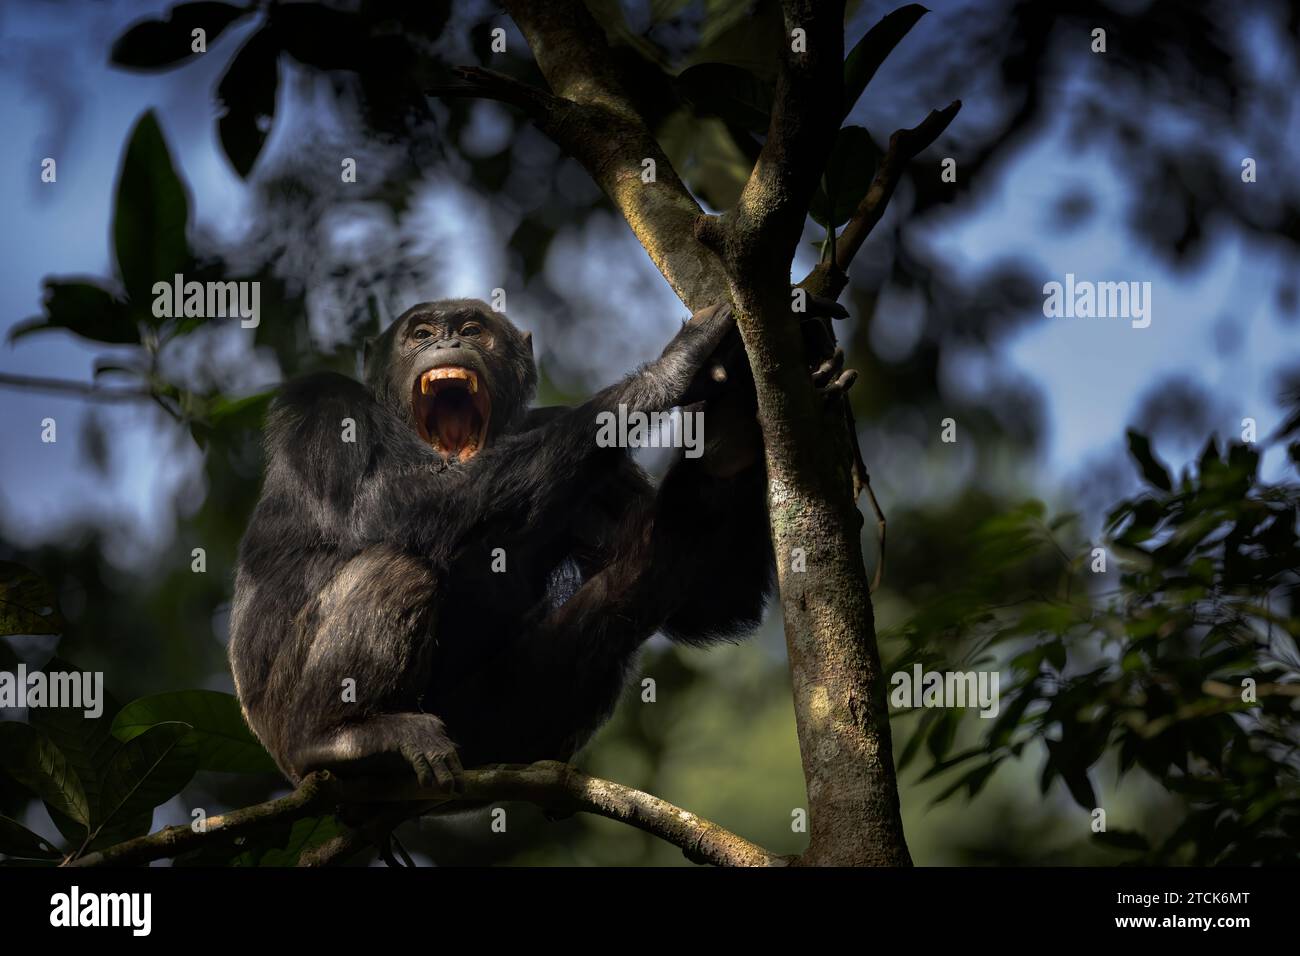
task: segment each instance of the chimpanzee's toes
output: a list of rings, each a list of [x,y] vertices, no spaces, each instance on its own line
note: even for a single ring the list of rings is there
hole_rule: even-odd
[[[428,754],[427,758],[435,778],[438,788],[444,791],[451,792],[456,789],[456,778],[446,754]]]
[[[422,788],[431,789],[438,785],[438,779],[434,769],[426,755],[419,752],[414,752],[406,756],[416,775],[418,782]]]

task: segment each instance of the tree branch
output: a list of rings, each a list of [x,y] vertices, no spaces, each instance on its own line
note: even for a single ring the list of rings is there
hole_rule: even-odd
[[[809,799],[811,841],[800,863],[831,865],[905,865],[911,862],[902,827],[883,675],[875,639],[874,617],[859,535],[862,519],[855,492],[868,485],[845,401],[824,402],[815,394],[802,362],[788,360],[804,351],[798,325],[791,315],[790,268],[812,196],[840,123],[843,49],[843,4],[812,0],[783,0],[786,37],[802,29],[807,50],[783,49],[775,103],[766,141],[736,209],[717,222],[699,220],[696,233],[713,241],[727,268],[738,322],[755,379],[769,484],[769,511],[792,678],[798,735]],[[795,554],[806,557],[806,564],[794,565]]]
[[[693,224],[702,211],[689,193],[620,82],[615,61],[603,31],[580,0],[504,0],[508,12],[525,37],[555,98],[551,111],[537,120],[539,128],[582,164],[623,215],[636,236],[681,300],[694,311],[728,298],[726,275],[712,252],[695,238]],[[646,160],[653,160],[654,179],[645,182]]]
[[[934,110],[916,127],[896,131],[891,137],[889,145],[871,184],[852,217],[836,239],[834,260],[819,264],[799,285],[813,294],[837,298],[847,283],[847,269],[864,242],[881,218],[907,166],[921,152],[930,146],[947,128],[961,107],[961,100],[956,100],[941,110]]]
[[[738,269],[776,267],[788,288],[788,272],[819,179],[824,169],[841,119],[844,3],[840,0],[783,0],[784,40],[768,135],[735,209],[722,216],[725,257],[734,276]]]
[[[513,801],[529,802],[554,811],[591,813],[631,825],[679,847],[690,860],[724,866],[781,866],[788,861],[707,820],[648,793],[582,773],[563,763],[547,761],[523,767],[491,767],[466,771],[458,778],[462,789],[453,795],[424,790],[415,783],[381,778],[339,778],[325,771],[310,774],[291,795],[210,818],[203,833],[184,825],[167,828],[69,861],[67,865],[84,867],[136,865],[197,849],[211,841],[227,841],[275,824],[289,822],[334,809],[340,804],[402,802],[420,805],[416,810],[397,810],[385,821],[393,824],[408,816],[451,803]],[[373,841],[363,828],[346,827],[343,833],[304,855],[300,865],[322,865],[341,862]]]
[[[199,848],[209,841],[224,841],[245,835],[271,825],[307,817],[333,806],[337,799],[337,778],[327,773],[310,774],[293,793],[281,798],[208,818],[202,832],[187,826],[174,826],[69,860],[65,865],[84,867],[136,865],[174,856]]]

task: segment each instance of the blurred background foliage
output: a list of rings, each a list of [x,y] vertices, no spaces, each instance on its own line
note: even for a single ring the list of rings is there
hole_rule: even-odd
[[[1239,407],[1190,378],[1152,383],[1125,443],[1060,480],[1041,464],[1050,427],[1032,382],[1013,374],[955,375],[954,368],[993,367],[1021,326],[1041,320],[1035,271],[1014,255],[979,271],[960,269],[928,238],[965,215],[1063,122],[1084,156],[1104,154],[1135,186],[1124,238],[1177,272],[1194,274],[1223,230],[1268,247],[1287,262],[1266,311],[1292,324],[1300,202],[1293,176],[1270,176],[1244,197],[1222,143],[1248,143],[1261,168],[1282,169],[1295,155],[1293,108],[1300,13],[1284,1],[1258,4],[1252,20],[1231,4],[1158,0],[1137,4],[998,2],[941,6],[961,31],[927,29],[922,7],[851,2],[847,43],[875,34],[845,71],[859,93],[886,52],[898,48],[869,97],[851,111],[809,223],[799,268],[815,263],[828,225],[842,225],[890,133],[959,96],[966,106],[949,133],[910,169],[889,213],[861,252],[844,299],[855,317],[841,338],[860,377],[851,397],[876,487],[890,519],[889,565],[875,602],[887,670],[1001,669],[1003,695],[997,719],[954,710],[894,711],[908,840],[919,863],[1294,862],[1300,842],[1296,676],[1298,664],[1296,416],[1251,445],[1235,443]],[[219,232],[155,110],[142,108],[120,148],[106,274],[68,277],[49,263],[41,315],[8,326],[10,341],[32,353],[71,335],[94,346],[96,388],[76,439],[88,481],[108,480],[121,434],[107,410],[123,403],[178,476],[161,498],[149,547],[124,547],[136,532],[127,512],[72,516],[19,534],[25,489],[5,488],[0,582],[25,611],[3,617],[0,669],[58,658],[107,674],[113,723],[40,710],[0,726],[0,850],[17,859],[52,859],[51,847],[100,843],[285,792],[231,711],[225,641],[234,557],[261,478],[258,429],[271,385],[322,366],[355,373],[357,344],[416,299],[507,288],[511,309],[541,342],[542,403],[571,401],[656,351],[677,319],[662,282],[587,174],[505,106],[426,94],[472,63],[540,84],[523,40],[499,10],[478,2],[185,4],[121,10],[104,45],[114,68],[154,76],[160,92],[202,68],[212,80],[216,150],[243,184],[247,206],[236,235]],[[578,763],[587,771],[654,792],[779,852],[798,852],[807,838],[791,825],[805,801],[778,608],[750,642],[703,652],[652,643],[636,677],[655,679],[655,702],[643,702],[638,684]],[[781,21],[771,0],[589,0],[617,53],[623,78],[686,184],[713,211],[733,204],[766,129]],[[533,807],[512,806],[506,834],[491,834],[485,812],[408,824],[403,843],[436,863],[684,864],[678,851],[635,830],[585,816],[547,822]],[[155,319],[149,287],[171,275],[261,282],[261,324]],[[331,831],[317,819],[210,862],[284,863]],[[1039,228],[1065,235],[1096,215],[1097,199],[1064,176]],[[121,785],[149,757],[168,770],[128,801]],[[1283,407],[1300,407],[1294,363],[1276,384]],[[1152,449],[1195,450],[1175,478]],[[1096,26],[1107,29],[1108,55],[1092,58],[1086,40]],[[1263,29],[1283,60],[1250,55]],[[938,443],[938,421],[959,422],[958,444]],[[939,156],[957,158],[955,185],[935,174]],[[358,183],[339,182],[342,156],[358,160]],[[193,27],[206,29],[209,53],[189,55]],[[1107,810],[1107,833],[1092,833],[1092,808]],[[507,53],[490,51],[493,28],[506,29]],[[1255,681],[1257,702],[1241,701],[1242,678]],[[206,572],[192,572],[193,548],[205,549]],[[475,267],[487,287],[458,287]],[[877,561],[871,521],[863,551]]]

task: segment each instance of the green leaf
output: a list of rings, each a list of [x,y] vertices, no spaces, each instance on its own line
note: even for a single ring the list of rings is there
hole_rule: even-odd
[[[52,822],[71,847],[80,847],[85,843],[88,833],[88,827],[60,811],[46,800],[43,805]]]
[[[919,778],[923,781],[934,778],[974,758],[989,755],[983,744],[966,750],[952,757],[944,759],[935,763]]]
[[[709,62],[692,66],[682,72],[674,81],[680,95],[700,117],[717,117],[751,132],[765,133],[769,127],[773,94],[770,87],[749,71],[730,64]]]
[[[897,769],[900,772],[910,764],[919,752],[921,744],[925,741],[931,724],[938,716],[940,712],[936,710],[926,710],[921,717],[898,758]]]
[[[692,0],[651,0],[650,9],[651,20],[655,23],[661,23],[673,17],[689,4]]]
[[[1228,450],[1228,466],[1237,474],[1251,482],[1255,481],[1259,459],[1259,454],[1258,450],[1244,443],[1231,443]]]
[[[1130,428],[1127,432],[1129,451],[1140,467],[1143,475],[1150,484],[1164,491],[1172,491],[1172,481],[1166,468],[1154,456],[1148,438]]]
[[[871,185],[879,159],[879,152],[866,129],[859,126],[849,126],[839,130],[828,164],[810,207],[810,213],[815,221],[822,225],[838,228],[850,219]]]
[[[211,440],[223,438],[232,439],[245,432],[260,432],[268,406],[276,394],[276,389],[235,399],[219,395],[209,400],[206,412],[192,419],[189,424],[192,436],[200,447],[205,449]]]
[[[30,725],[11,721],[0,722],[0,768],[15,780],[55,808],[83,825],[87,824],[89,816],[85,793],[75,771],[69,764],[64,754],[46,737]]]
[[[1212,434],[1209,438],[1198,460],[1198,469],[1202,477],[1209,471],[1221,464],[1216,436]]]
[[[92,831],[68,817],[46,803],[45,808],[52,821],[71,847],[87,852],[116,844],[148,834],[152,823],[152,807],[134,818],[98,827]],[[88,832],[94,832],[94,837],[88,841]]]
[[[276,394],[276,390],[270,390],[231,400],[221,395],[213,401],[208,410],[208,422],[212,427],[233,430],[260,430],[268,407]]]
[[[1009,704],[1005,702],[1006,694],[1002,695],[1004,699],[1003,707],[988,734],[987,738],[991,750],[1009,744],[1028,708],[1037,698],[1039,677],[1035,675],[1015,695]]]
[[[9,340],[13,341],[32,333],[57,329],[63,329],[93,341],[120,344],[138,344],[140,340],[139,330],[128,305],[111,292],[91,281],[64,281],[47,278],[44,282],[44,315],[15,325],[10,331]]]
[[[938,720],[929,735],[927,742],[928,748],[931,755],[936,763],[942,762],[950,750],[954,741],[960,718],[959,712],[955,710],[946,710]]]
[[[949,799],[964,787],[967,792],[967,800],[974,799],[999,766],[1000,760],[995,759],[970,770],[946,788],[931,801],[930,806],[935,806]]]
[[[0,815],[0,852],[10,857],[57,860],[62,855],[56,847],[43,837],[7,816]]]
[[[165,802],[180,792],[189,782],[198,768],[198,752],[188,739],[191,728],[185,723],[171,722],[155,725],[124,744],[113,757],[106,771],[102,798],[105,824],[124,822]]]
[[[1119,830],[1109,830],[1095,833],[1092,838],[1097,842],[1120,849],[1128,850],[1145,851],[1150,849],[1149,843],[1145,837],[1133,831]]]
[[[112,732],[119,740],[130,741],[154,727],[171,722],[180,722],[191,728],[186,742],[197,754],[197,770],[241,773],[278,772],[274,761],[247,727],[237,699],[232,695],[208,690],[188,690],[159,694],[133,701],[122,709],[113,722]]]
[[[882,63],[916,23],[929,10],[918,4],[909,4],[885,16],[862,37],[850,52],[845,61],[843,88],[843,116],[848,116]]]
[[[243,854],[233,860],[231,865],[238,866],[280,867],[296,866],[303,853],[322,845],[342,832],[336,817],[324,816],[302,819],[295,821],[283,846],[271,847],[261,850],[253,850]]]
[[[687,108],[674,111],[655,132],[662,147],[692,192],[714,209],[728,209],[734,206],[753,167],[753,163],[737,145],[735,137],[725,122],[715,118],[700,119]]]
[[[1075,742],[1073,738],[1060,740],[1046,738],[1045,742],[1048,749],[1048,760],[1045,766],[1042,781],[1042,787],[1044,794],[1053,774],[1060,774],[1075,801],[1083,809],[1091,811],[1097,807],[1096,797],[1087,774],[1087,766],[1083,764],[1072,749]]]
[[[32,726],[47,737],[60,751],[77,775],[85,795],[89,828],[96,828],[103,819],[101,795],[104,776],[113,756],[119,748],[119,743],[111,734],[109,728],[119,707],[106,693],[101,714],[97,717],[86,717],[85,708],[69,707],[32,708],[29,719]],[[69,662],[56,657],[45,664],[46,672],[75,672],[81,670]]]
[[[251,6],[242,8],[219,2],[195,2],[175,5],[164,20],[146,20],[131,27],[114,42],[109,61],[119,66],[142,71],[153,71],[167,69],[197,54],[193,50],[193,29],[204,29],[206,45],[209,49],[221,32],[232,22],[252,12]]]
[[[149,109],[137,122],[129,140],[118,181],[113,230],[118,269],[130,301],[148,321],[154,321],[151,308],[153,284],[162,281],[171,282],[175,274],[183,272],[190,260],[187,233],[189,202],[185,187],[178,177],[166,142],[153,111]]]
[[[45,635],[62,633],[64,622],[58,609],[56,596],[50,583],[23,565],[7,561],[0,561],[0,635]]]
[[[707,13],[699,28],[699,44],[681,64],[682,68],[701,63],[726,63],[744,68],[772,84],[776,82],[779,66],[779,57],[773,54],[783,42],[788,43],[780,5],[772,0],[761,0],[755,3],[739,3],[732,0],[705,0]]]
[[[220,82],[217,92],[219,109],[218,132],[223,150],[240,178],[248,178],[270,130],[275,114],[280,49],[271,31],[264,29],[257,32],[237,53]]]
[[[1072,523],[1078,520],[1080,514],[1073,512],[1067,512],[1059,515],[1051,520],[1048,526],[1050,531],[1056,531],[1068,524]]]

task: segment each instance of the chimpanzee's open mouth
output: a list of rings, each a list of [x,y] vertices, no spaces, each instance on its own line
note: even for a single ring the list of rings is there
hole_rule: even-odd
[[[466,461],[485,446],[491,408],[490,396],[475,371],[461,366],[443,366],[430,369],[421,374],[414,383],[413,412],[420,437],[444,456]]]

